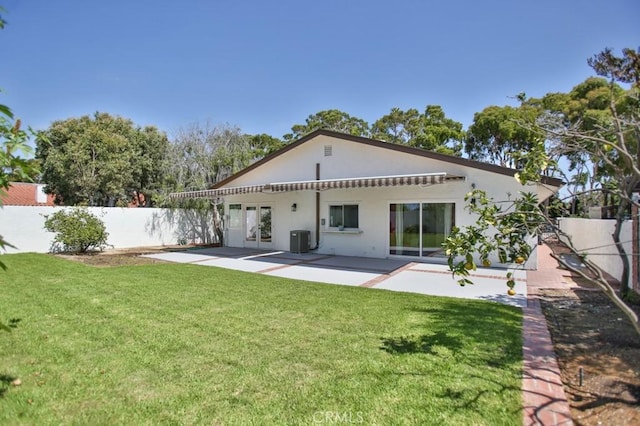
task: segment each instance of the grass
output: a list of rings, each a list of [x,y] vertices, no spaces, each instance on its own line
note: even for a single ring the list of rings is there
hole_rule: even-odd
[[[297,281],[201,266],[170,264],[97,268],[47,255],[23,254],[2,256],[10,270],[0,273],[0,317],[21,319],[13,333],[0,333],[0,424],[312,424],[316,423],[496,425],[521,423],[521,314],[518,309],[489,302],[451,299]],[[17,377],[23,382],[20,386],[9,385]]]

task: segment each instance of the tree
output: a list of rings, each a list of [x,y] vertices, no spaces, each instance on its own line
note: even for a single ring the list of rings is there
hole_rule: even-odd
[[[252,139],[242,133],[239,128],[227,125],[212,126],[209,122],[203,125],[195,123],[187,127],[180,129],[171,144],[168,157],[166,183],[171,191],[186,191],[207,188],[249,165],[255,154],[251,146]]]
[[[34,133],[29,129],[27,133],[22,128],[20,119],[15,119],[13,113],[9,107],[0,103],[0,193],[4,192],[9,188],[11,180],[28,181],[33,176],[38,174],[37,164],[30,160],[20,156],[20,154],[27,156],[33,152],[28,144],[29,135]],[[18,319],[10,319],[6,324],[0,320],[0,330],[9,331],[17,326]],[[0,235],[0,253],[8,247],[14,247]],[[0,29],[4,28],[5,22],[0,14]],[[6,265],[0,260],[0,269],[6,270]],[[5,12],[0,6],[0,13]],[[2,207],[2,200],[0,197],[0,207]]]
[[[201,213],[212,210],[218,241],[222,243],[222,221],[220,217],[216,200],[200,199],[183,199],[176,202],[168,198],[169,193],[203,189],[207,188],[249,165],[251,161],[262,154],[264,148],[272,149],[276,140],[265,135],[259,135],[255,137],[244,135],[239,128],[227,125],[212,126],[208,123],[203,125],[195,123],[185,128],[180,129],[170,148],[167,165],[167,172],[165,180],[165,198],[162,204],[168,207],[174,207],[177,203],[196,212],[196,217],[202,217]],[[262,141],[269,143],[261,146]]]
[[[616,98],[617,110],[622,106],[618,103],[626,96],[624,88],[603,78],[591,77],[576,86],[568,93],[550,93],[539,99],[526,100],[531,104],[538,104],[541,112],[539,119],[541,125],[552,131],[557,128],[557,134],[545,132],[550,141],[549,150],[555,158],[564,158],[568,163],[567,173],[563,177],[569,184],[568,190],[574,196],[580,199],[585,209],[602,201],[602,195],[596,191],[608,185],[612,170],[605,160],[613,156],[609,145],[600,146],[584,139],[562,135],[564,129],[569,128],[586,134],[596,132],[607,127],[613,118],[609,99]]]
[[[31,129],[27,132],[21,128],[21,123],[20,119],[15,119],[11,109],[5,105],[0,104],[0,193],[5,192],[9,187],[11,182],[16,180],[21,181],[30,181],[30,176],[37,175],[38,171],[35,163],[20,156],[22,155],[28,155],[33,151],[28,144],[29,134],[32,134]],[[4,240],[0,234],[0,250],[4,250],[7,247],[13,247],[10,243]],[[4,263],[0,261],[0,268],[6,269]],[[2,200],[0,197],[0,208],[2,204]]]
[[[463,125],[445,116],[443,109],[436,105],[427,105],[425,112],[421,114],[417,109],[411,109],[404,111],[398,108],[392,108],[390,113],[380,118],[373,124],[371,129],[372,137],[392,143],[407,145],[451,155],[460,155],[461,148],[460,144],[464,137]]]
[[[536,108],[524,105],[520,107],[502,106],[489,106],[482,111],[474,115],[474,121],[468,130],[464,149],[470,159],[494,163],[505,167],[518,168],[519,153],[529,150],[539,136],[532,128],[539,113]],[[529,127],[521,125],[527,123]]]
[[[279,139],[263,133],[264,134],[252,135],[248,136],[253,159],[255,160],[260,159],[277,151],[282,148],[286,145],[283,141]]]
[[[421,115],[417,109],[412,108],[404,111],[399,108],[393,107],[390,112],[379,119],[372,125],[371,132],[373,138],[396,144],[402,144],[409,145],[411,140],[414,139],[420,127]]]
[[[56,202],[71,205],[105,206],[126,205],[134,195],[146,194],[147,206],[152,192],[158,189],[164,167],[162,161],[168,148],[168,142],[166,136],[153,127],[136,128],[132,121],[121,117],[97,112],[92,117],[86,116],[55,122],[36,139],[36,156],[42,163],[42,180],[46,185],[45,191],[55,195]]]
[[[578,95],[570,108],[562,109],[548,106],[535,125],[522,123],[526,130],[544,134],[546,138],[534,140],[533,155],[521,156],[524,161],[517,177],[522,182],[539,182],[543,173],[552,162],[548,150],[576,158],[587,158],[600,162],[608,170],[607,190],[618,199],[615,230],[612,238],[623,264],[620,296],[609,284],[598,267],[574,247],[569,236],[563,234],[549,217],[548,211],[541,207],[533,195],[524,194],[509,206],[503,206],[488,198],[484,192],[478,189],[468,194],[468,208],[477,218],[476,224],[462,229],[456,228],[443,245],[453,273],[462,277],[460,283],[469,284],[468,271],[475,268],[476,259],[485,259],[489,253],[497,252],[501,260],[508,261],[525,260],[529,254],[526,248],[527,237],[543,225],[568,242],[567,246],[587,269],[581,269],[561,256],[553,255],[561,265],[597,285],[630,319],[636,331],[640,334],[640,325],[637,314],[622,300],[629,295],[630,264],[620,237],[621,228],[632,204],[639,205],[632,198],[633,191],[640,183],[640,84],[638,80],[640,65],[637,52],[630,49],[623,49],[623,57],[616,57],[608,49],[588,60],[589,65],[600,75],[608,78],[608,84],[603,86],[601,81],[592,80],[574,90],[575,94],[582,91],[585,95]],[[580,108],[580,105],[602,104],[604,98],[607,109]],[[621,91],[617,83],[630,83],[631,88]],[[507,275],[507,285],[511,287],[515,283]],[[559,97],[554,93],[553,98],[557,101]]]
[[[32,148],[28,145],[29,135],[34,133],[30,130],[26,131],[22,128],[20,119],[15,119],[13,113],[9,107],[0,103],[0,193],[5,192],[9,187],[11,181],[30,181],[31,177],[39,173],[36,162],[22,157],[21,158],[20,154],[27,156],[32,153]],[[0,236],[0,250],[4,250],[7,247],[14,247]],[[0,29],[4,29],[5,21],[0,14]],[[4,263],[0,261],[0,268],[6,269]],[[0,323],[0,328],[7,328],[4,324]],[[0,13],[4,13],[4,9],[0,7]],[[2,200],[0,197],[0,208],[2,205]]]
[[[283,139],[288,142],[296,140],[307,134],[319,129],[326,129],[356,136],[361,136],[368,137],[370,133],[369,125],[365,120],[350,116],[348,113],[335,109],[321,111],[315,114],[309,115],[304,124],[297,124],[292,127],[292,132],[284,135]]]
[[[157,198],[162,188],[165,172],[167,168],[168,155],[170,147],[169,141],[165,133],[160,131],[155,126],[147,126],[134,132],[133,145],[133,151],[130,162],[132,170],[132,177],[131,184],[128,189],[127,193],[132,194],[136,197],[138,206],[152,206],[155,198]]]

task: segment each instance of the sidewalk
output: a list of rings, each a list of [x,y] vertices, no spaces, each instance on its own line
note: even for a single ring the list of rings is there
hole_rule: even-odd
[[[569,405],[565,395],[558,365],[547,324],[541,309],[538,297],[540,288],[566,288],[572,286],[572,282],[565,279],[569,272],[558,268],[557,261],[550,256],[551,250],[547,245],[539,245],[538,250],[538,271],[527,271],[527,306],[523,308],[523,385],[524,425],[573,425]]]

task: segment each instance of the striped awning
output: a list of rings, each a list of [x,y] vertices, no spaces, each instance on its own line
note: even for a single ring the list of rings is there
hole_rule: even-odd
[[[175,193],[171,194],[171,198],[179,199],[188,198],[218,198],[223,196],[263,192],[264,193],[277,193],[308,190],[315,191],[321,191],[335,189],[366,188],[406,186],[426,186],[454,181],[463,181],[466,177],[453,175],[442,172],[440,173],[431,173],[383,176],[330,179],[284,182],[270,183],[262,185],[244,186]]]
[[[169,197],[175,199],[198,198],[218,198],[223,196],[254,193],[263,192],[264,185],[254,185],[250,186],[245,186],[224,188],[182,192],[178,193],[171,193]]]

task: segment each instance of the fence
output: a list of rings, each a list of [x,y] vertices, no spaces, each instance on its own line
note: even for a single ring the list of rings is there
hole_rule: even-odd
[[[213,224],[213,213],[182,209],[135,208],[112,208],[88,207],[88,211],[102,219],[109,234],[107,242],[110,248],[124,248],[158,246],[191,243],[207,244],[216,243],[217,239]],[[57,211],[72,208],[65,207],[6,206],[0,209],[0,235],[16,248],[7,247],[7,253],[26,252],[35,252],[44,253],[50,250],[55,234],[49,232],[44,229],[45,216],[52,214]]]

